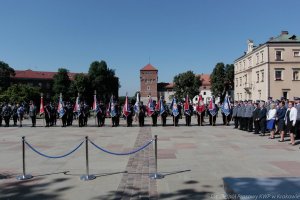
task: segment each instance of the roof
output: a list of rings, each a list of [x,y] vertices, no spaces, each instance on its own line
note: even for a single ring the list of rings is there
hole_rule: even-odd
[[[158,90],[159,91],[163,91],[169,89],[173,89],[174,87],[174,83],[170,83],[160,82],[160,84],[159,82],[157,86]]]
[[[266,43],[276,43],[285,42],[283,43],[287,42],[289,43],[300,42],[300,36],[293,35],[287,34],[289,33],[284,31],[281,33],[282,34],[274,38],[270,38],[270,40]]]
[[[15,74],[14,78],[27,79],[53,79],[53,76],[58,73],[57,72],[53,72],[39,71],[34,71],[29,69],[27,70],[15,70]],[[69,72],[69,78],[72,80],[74,80],[75,75],[79,73],[75,73]]]
[[[199,74],[196,76],[200,76],[200,79],[202,83],[202,86],[210,86],[211,84],[210,79],[211,81],[210,76],[210,74],[205,74],[201,73],[203,74]]]
[[[156,68],[149,63],[150,64],[148,64],[141,69],[141,71],[158,71]]]

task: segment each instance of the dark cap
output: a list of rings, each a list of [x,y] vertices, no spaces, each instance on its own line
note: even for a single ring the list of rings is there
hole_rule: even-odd
[[[298,97],[294,97],[294,100],[300,100],[300,98]]]

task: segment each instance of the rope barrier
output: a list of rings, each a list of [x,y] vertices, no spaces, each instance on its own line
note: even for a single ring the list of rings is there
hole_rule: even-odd
[[[154,140],[153,138],[152,140],[151,140],[147,143],[141,147],[130,152],[124,153],[118,153],[109,151],[103,148],[102,148],[94,143],[90,140],[89,141],[90,143],[98,149],[104,152],[109,154],[116,155],[120,156],[133,154],[140,151],[144,149],[151,144]]]
[[[50,156],[42,153],[37,150],[26,141],[25,140],[25,144],[31,149],[38,154],[44,157],[49,158],[57,159],[58,158],[62,158],[67,156],[73,153],[78,149],[79,149],[84,142],[83,140],[76,148],[69,152],[63,155],[59,156]]]

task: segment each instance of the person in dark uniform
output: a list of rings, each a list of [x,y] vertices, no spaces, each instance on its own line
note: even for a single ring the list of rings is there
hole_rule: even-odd
[[[36,125],[36,121],[37,109],[33,101],[30,101],[29,112],[29,116],[31,117],[32,123],[32,127],[35,127]]]
[[[235,101],[232,109],[232,119],[234,122],[234,129],[237,129],[238,127],[238,120],[237,115],[238,107],[238,103],[239,102]]]
[[[156,101],[153,101],[154,109],[155,107],[153,114],[151,115],[152,121],[152,126],[157,126],[157,119],[159,111],[158,109],[160,108],[156,108],[157,106]]]
[[[62,127],[66,127],[67,125],[67,107],[64,102],[63,104],[62,102],[62,106],[63,112],[62,110],[62,115],[60,116],[62,121]]]
[[[87,126],[88,120],[88,119],[90,112],[89,113],[90,109],[90,108],[85,102],[84,104],[84,109],[83,107],[84,111],[84,116],[83,121],[84,119],[84,124],[82,125]]]
[[[69,103],[68,101],[67,105],[67,109],[66,107],[67,113],[67,126],[72,126],[73,118],[74,114],[73,113],[73,106],[70,101]]]
[[[259,119],[260,107],[258,102],[254,104],[253,114],[252,117],[253,115],[254,129],[254,134],[259,134],[260,128],[259,123]]]
[[[248,100],[248,104],[246,106],[246,120],[245,118],[246,122],[246,127],[245,127],[248,132],[252,132],[253,130],[253,113],[254,107],[252,101],[253,100]]]
[[[138,115],[139,121],[139,126],[142,127],[144,126],[144,120],[146,113],[146,109],[144,105],[143,106],[143,102],[139,102],[141,103],[139,110],[139,117]]]
[[[279,142],[283,142],[284,141],[285,127],[285,118],[286,110],[287,110],[285,106],[285,102],[284,101],[280,101],[279,103],[279,107],[276,112],[277,129],[277,130],[280,134],[280,138]]]
[[[267,109],[265,107],[265,103],[263,100],[260,104],[259,120],[259,123],[261,132],[260,136],[265,136],[266,128],[266,121]]]
[[[44,107],[45,114],[45,118],[46,126],[44,127],[49,127],[51,122],[50,123],[51,117],[51,108],[49,104],[50,103],[46,103]]]
[[[126,118],[127,127],[132,127],[133,118],[133,114],[134,112],[133,107],[131,103],[129,103],[129,112],[127,116],[125,116]]]
[[[14,126],[17,126],[18,117],[17,110],[19,106],[19,104],[14,103],[14,105],[12,107],[12,115]]]
[[[101,113],[99,117],[100,117],[100,125],[101,127],[104,126],[105,122],[106,114],[106,110],[105,106],[101,100],[99,104],[101,112]]]
[[[84,106],[83,102],[80,102],[80,108],[78,112],[78,121],[79,127],[83,127],[84,125],[84,116],[85,118]]]
[[[9,106],[7,102],[6,102],[3,107],[2,110],[2,115],[4,119],[5,125],[5,127],[9,127],[10,119],[10,118],[12,114],[12,110],[10,106]]]
[[[22,103],[18,106],[17,110],[17,114],[19,122],[19,127],[22,127],[22,123],[24,115],[24,108]]]
[[[169,112],[167,111],[169,111],[165,101],[163,101],[163,105],[161,105],[165,108],[164,109],[163,108],[164,112],[160,113],[162,124],[162,126],[166,126],[166,120]]]
[[[190,126],[191,124],[191,118],[193,114],[193,105],[192,107],[191,103],[189,103],[188,107],[189,108],[184,111],[184,112],[186,120],[186,126]]]

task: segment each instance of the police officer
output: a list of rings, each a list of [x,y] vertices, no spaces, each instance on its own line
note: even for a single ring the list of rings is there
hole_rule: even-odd
[[[254,108],[252,102],[252,100],[248,100],[248,103],[245,108],[246,112],[245,110],[245,119],[246,123],[244,124],[246,124],[245,128],[248,132],[252,132],[253,130],[253,112]]]
[[[237,129],[238,127],[238,119],[237,115],[238,107],[239,105],[237,101],[234,101],[234,104],[232,110],[232,119],[234,122],[234,129]]]
[[[253,116],[254,128],[254,134],[259,134],[260,129],[259,122],[259,118],[260,108],[259,101],[257,101],[254,105],[253,113],[252,118]]]
[[[261,132],[260,136],[265,136],[266,128],[266,121],[267,109],[265,107],[265,102],[263,101],[261,101],[260,104],[259,120],[259,123]]]
[[[66,127],[67,123],[67,107],[64,102],[63,104],[62,102],[62,109],[63,109],[61,117],[62,123],[62,127]]]
[[[80,108],[78,112],[78,121],[79,127],[83,127],[84,125],[84,116],[85,118],[84,106],[83,102],[80,102]]]
[[[36,126],[36,122],[37,108],[34,103],[33,101],[30,101],[29,111],[29,115],[32,121],[32,127],[35,127]]]
[[[143,102],[140,102],[141,106],[140,104],[139,113],[139,117],[138,115],[139,121],[139,127],[143,127],[144,125],[144,119],[146,115],[146,109],[144,105],[143,106]]]
[[[17,122],[18,118],[17,110],[19,106],[19,104],[14,104],[12,107],[12,115],[14,126],[17,126]]]
[[[11,108],[8,104],[7,102],[6,102],[3,107],[2,110],[2,115],[4,119],[5,125],[5,127],[9,127],[10,118],[12,113],[12,109]]]
[[[165,110],[161,113],[160,114],[162,122],[162,126],[166,126],[166,120],[169,112],[167,111],[169,111],[167,105],[166,106],[166,101],[163,101],[163,105],[161,105],[165,108],[162,110]]]
[[[46,103],[44,107],[45,120],[46,124],[45,127],[49,127],[51,122],[50,123],[51,117],[51,108],[49,103]]]
[[[159,111],[157,107],[156,101],[153,101],[154,109],[155,107],[153,114],[151,115],[152,121],[152,126],[157,126],[157,119]]]
[[[190,126],[191,124],[191,117],[193,114],[193,105],[192,107],[191,103],[189,103],[187,109],[185,109],[184,114],[185,114],[186,122],[186,126]]]

